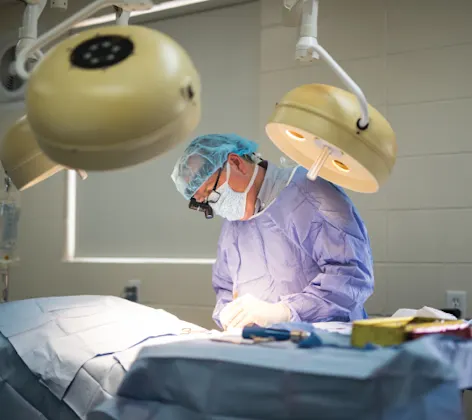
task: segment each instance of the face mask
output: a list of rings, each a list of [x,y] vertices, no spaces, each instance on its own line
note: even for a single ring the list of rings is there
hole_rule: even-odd
[[[226,166],[227,172],[227,178],[225,183],[219,187],[216,191],[219,195],[219,200],[215,203],[209,203],[216,214],[230,221],[235,221],[240,220],[245,216],[246,208],[247,195],[254,183],[259,169],[258,165],[256,165],[251,179],[247,187],[244,192],[236,192],[230,187],[228,183],[230,175],[230,166],[228,162]]]

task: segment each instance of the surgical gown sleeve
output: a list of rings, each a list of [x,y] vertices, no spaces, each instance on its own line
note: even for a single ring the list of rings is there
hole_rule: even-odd
[[[374,284],[373,265],[370,244],[365,226],[354,208],[347,204],[347,208],[339,212],[327,212],[327,216],[317,209],[310,208],[316,216],[307,223],[307,212],[310,207],[306,202],[307,207],[299,214],[295,213],[291,223],[292,231],[296,231],[300,247],[316,261],[321,272],[315,276],[302,292],[281,297],[281,301],[287,304],[291,311],[291,321],[295,322],[348,321],[366,317],[363,305],[373,291]]]
[[[219,319],[221,312],[226,305],[233,300],[233,282],[229,273],[226,253],[222,245],[223,242],[228,240],[228,235],[231,235],[231,228],[228,222],[224,222],[220,235],[217,251],[217,256],[215,264],[213,265],[212,278],[212,285],[216,295],[216,305],[213,312],[213,319],[217,325],[221,328],[222,326]]]

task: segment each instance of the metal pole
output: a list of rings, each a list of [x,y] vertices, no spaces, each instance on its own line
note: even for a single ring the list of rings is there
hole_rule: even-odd
[[[2,282],[2,292],[1,296],[2,300],[2,303],[8,302],[9,296],[9,269],[8,265],[3,265],[0,269],[0,274]],[[10,178],[10,177],[5,174],[4,178],[4,182],[5,192],[9,193],[11,186],[12,188],[12,182]]]
[[[3,303],[8,302],[9,296],[9,267],[5,267],[1,269],[1,275],[3,287],[2,296],[2,301]]]

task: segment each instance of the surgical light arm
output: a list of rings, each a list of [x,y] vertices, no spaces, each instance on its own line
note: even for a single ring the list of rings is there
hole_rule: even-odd
[[[38,21],[47,3],[47,0],[24,0],[26,7],[24,12],[22,25],[19,30],[19,40],[16,48],[17,54],[30,45],[35,43],[38,33]],[[39,60],[42,55],[38,50],[33,57]]]
[[[357,123],[358,130],[364,130],[368,128],[369,120],[368,102],[364,94],[360,88],[354,81],[333,58],[318,42],[317,37],[318,15],[319,0],[283,0],[284,14],[284,21],[287,26],[293,26],[294,22],[298,21],[300,28],[300,37],[296,46],[296,59],[300,61],[311,61],[321,57],[336,74],[344,84],[356,97],[360,107],[361,116]],[[325,144],[322,152],[311,168],[308,174],[309,179],[314,180],[330,155],[340,153],[331,146]]]
[[[117,23],[122,24],[126,24],[130,12],[138,10],[148,10],[153,6],[153,2],[149,0],[96,0],[56,26],[42,35],[36,40],[29,44],[19,51],[16,62],[16,71],[19,76],[27,81],[31,73],[25,67],[28,58],[67,32],[70,28],[104,8],[111,6],[117,6],[123,11]]]
[[[123,10],[123,9],[116,6],[115,5],[116,20],[116,24],[119,25],[128,25],[131,14],[131,11],[127,10]]]

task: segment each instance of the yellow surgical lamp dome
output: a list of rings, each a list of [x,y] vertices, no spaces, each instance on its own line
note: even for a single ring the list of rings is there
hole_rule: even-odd
[[[97,171],[119,169],[140,163],[162,154],[187,137],[196,127],[200,119],[200,79],[195,67],[185,50],[171,38],[157,31],[141,26],[112,26],[87,30],[56,45],[35,67],[29,79],[26,96],[27,115],[40,147],[54,161],[71,168]]]
[[[396,159],[397,149],[395,134],[389,123],[376,109],[369,105],[369,125],[364,130],[357,127],[360,115],[359,102],[354,95],[344,90],[331,86],[316,84],[311,84],[298,87],[287,93],[276,106],[273,114],[266,126],[267,135],[276,146],[290,158],[309,170],[318,162],[322,166],[318,175],[338,185],[357,192],[368,193],[376,192],[391,174]]]
[[[0,160],[5,171],[17,189],[22,191],[46,179],[65,168],[50,160],[40,149],[26,117],[24,116],[15,122],[7,132],[2,141],[0,147]]]

